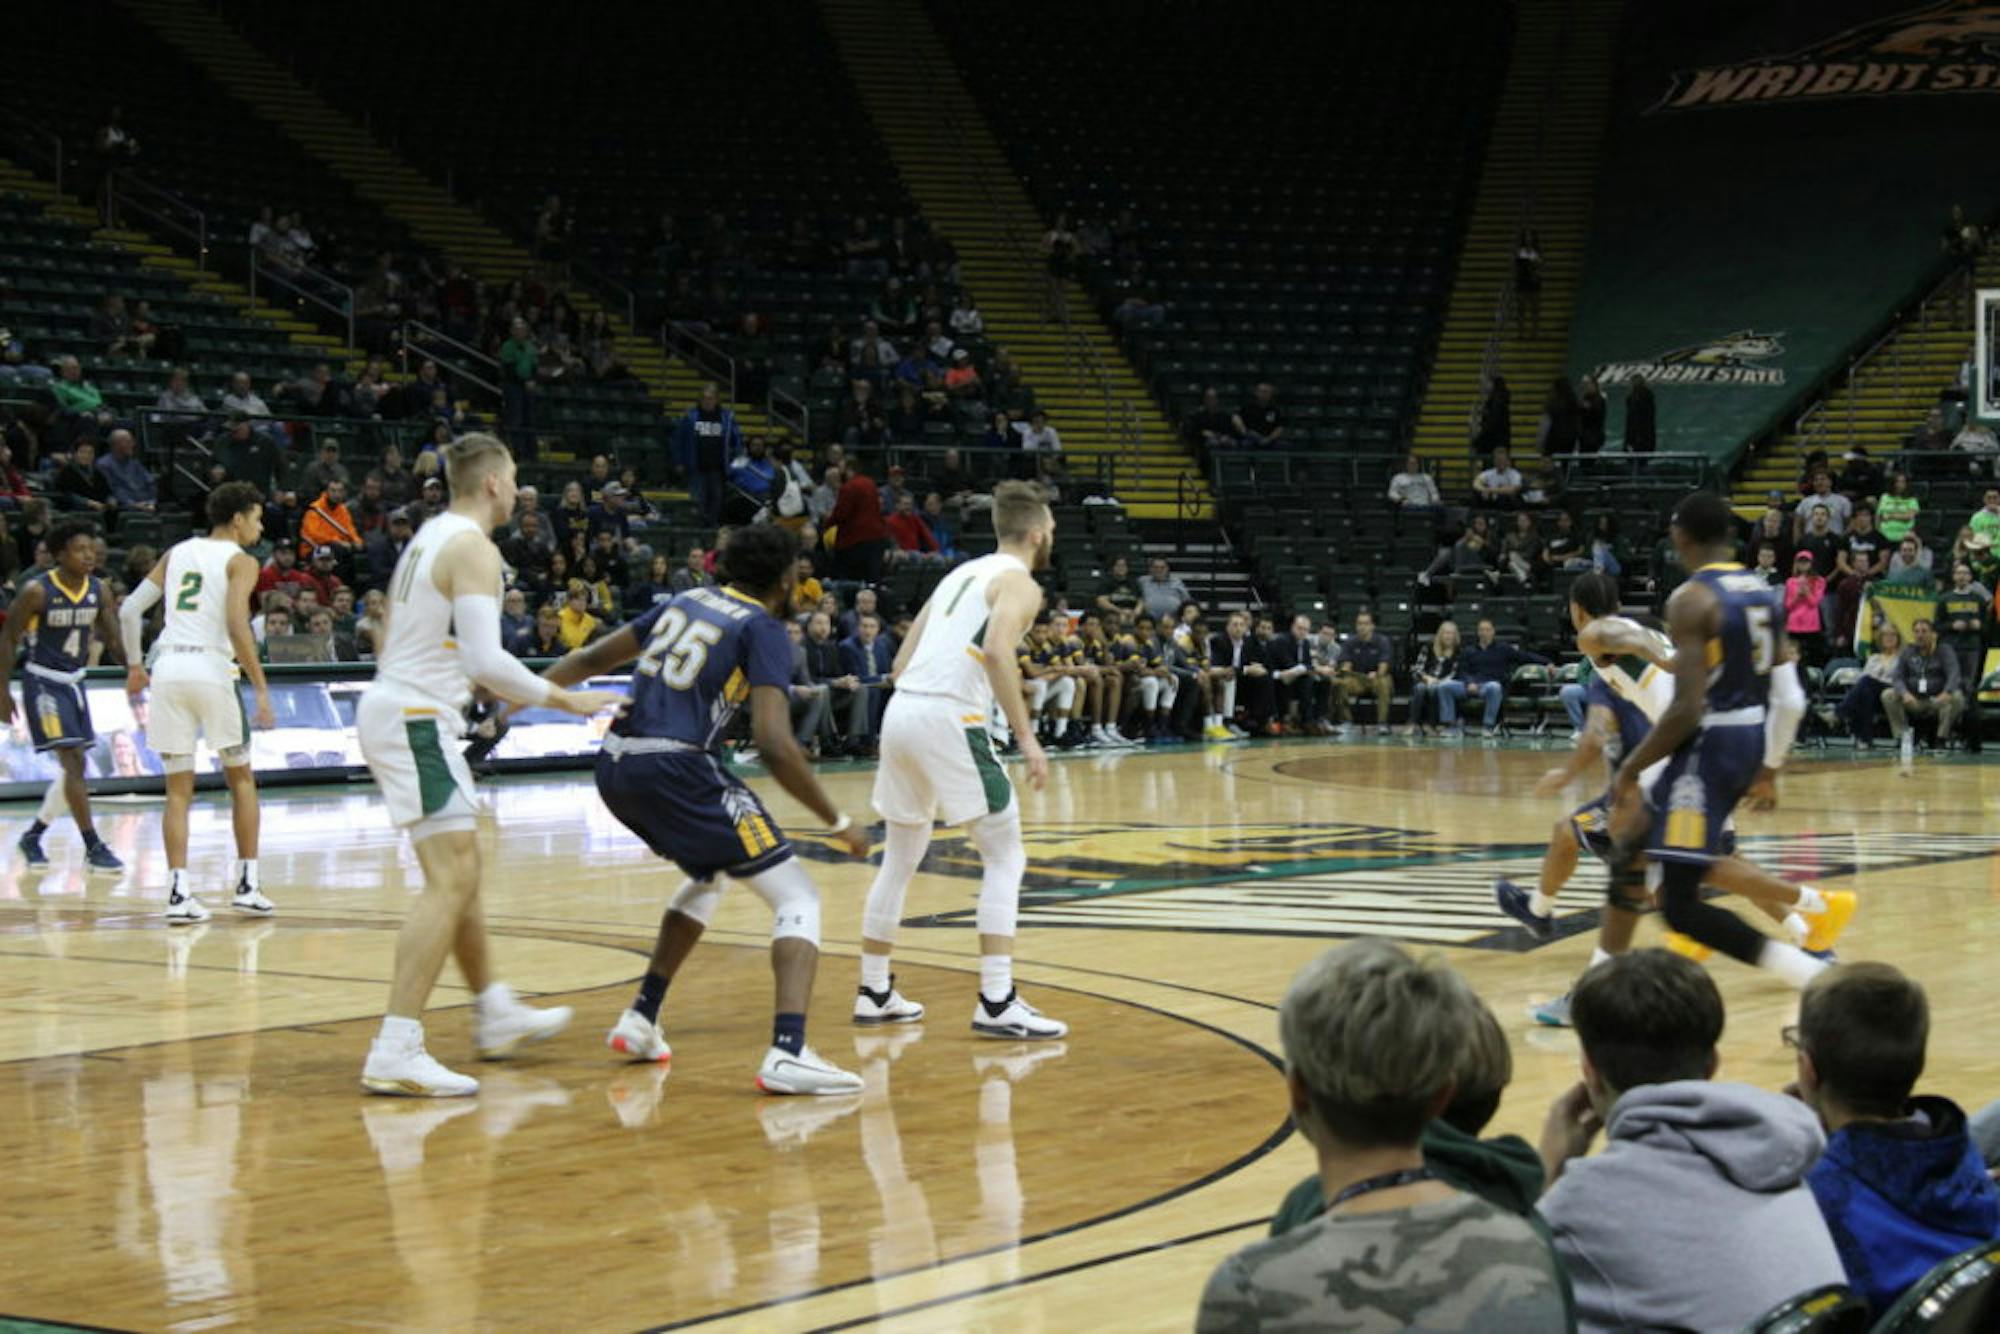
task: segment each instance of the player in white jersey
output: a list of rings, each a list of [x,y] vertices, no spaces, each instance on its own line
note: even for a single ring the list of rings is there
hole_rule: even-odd
[[[539,1011],[521,1004],[507,985],[492,978],[479,898],[481,871],[472,778],[459,743],[474,684],[512,704],[550,707],[588,716],[621,701],[616,693],[564,691],[537,677],[505,651],[499,638],[502,562],[489,533],[510,518],[516,498],[515,466],[503,442],[490,435],[472,433],[443,450],[452,499],[450,510],[426,522],[402,553],[391,579],[386,628],[380,639],[376,674],[357,711],[357,739],[395,825],[409,834],[423,872],[425,886],[399,933],[390,1005],[363,1067],[362,1084],[369,1092],[413,1096],[460,1096],[477,1092],[478,1081],[446,1069],[425,1051],[420,1016],[448,953],[454,956],[475,999],[474,1046],[481,1059],[501,1059],[524,1041],[540,1041],[561,1030],[571,1014],[566,1006]]]
[[[252,484],[232,481],[217,487],[207,499],[208,536],[188,538],[168,550],[122,604],[120,618],[124,642],[133,649],[126,690],[135,699],[149,688],[148,741],[162,758],[167,801],[162,823],[170,880],[166,917],[170,924],[196,924],[210,915],[186,881],[189,814],[194,794],[197,740],[203,741],[218,754],[230,794],[237,859],[231,906],[242,912],[268,916],[275,907],[261,892],[258,868],[259,804],[251,757],[251,719],[246,717],[236,682],[238,670],[250,679],[255,699],[254,725],[265,730],[275,725],[270,697],[250,626],[250,601],[259,565],[243,548],[261,539],[263,497]],[[137,655],[146,611],[165,598],[164,627],[145,660]]]
[[[1011,966],[1020,888],[1026,864],[1018,804],[988,732],[989,704],[997,700],[1027,765],[1028,781],[1037,789],[1046,781],[1047,760],[1028,716],[1015,649],[1041,606],[1042,594],[1032,574],[1050,558],[1055,523],[1042,492],[1030,482],[1005,482],[995,488],[992,516],[1000,549],[952,570],[922,609],[894,663],[895,688],[883,724],[873,803],[886,822],[883,860],[864,907],[860,987],[853,1012],[856,1024],[920,1022],[925,1009],[895,992],[889,962],[909,883],[929,847],[934,821],[966,826],[984,865],[976,915],[981,956],[980,985],[971,1025],[980,1036],[1014,1039],[1062,1038],[1068,1027],[1039,1013],[1015,992]]]
[[[1594,572],[1572,584],[1570,610],[1580,652],[1588,657],[1607,692],[1591,704],[1584,732],[1569,762],[1547,772],[1535,787],[1536,796],[1551,796],[1607,759],[1612,765],[1645,734],[1673,701],[1672,643],[1663,632],[1618,614],[1619,590],[1613,577]],[[1606,861],[1611,879],[1591,968],[1630,948],[1640,913],[1650,904],[1637,859],[1622,861],[1613,855],[1612,827],[1642,817],[1637,811],[1616,809],[1608,792],[1557,821],[1542,863],[1539,887],[1531,893],[1502,878],[1494,884],[1498,905],[1542,940],[1554,936],[1554,900],[1573,873],[1585,848]],[[1748,899],[1780,925],[1795,943],[1830,958],[1833,941],[1853,914],[1854,896],[1846,892],[1823,893],[1808,885],[1791,885],[1733,853],[1714,862],[1706,879],[1713,887]],[[1773,770],[1782,766],[1806,703],[1793,662],[1778,666],[1766,729],[1766,766]],[[1567,995],[1530,1007],[1531,1016],[1554,1027],[1568,1024]],[[1670,937],[1670,947],[1701,958],[1706,953],[1683,937]]]

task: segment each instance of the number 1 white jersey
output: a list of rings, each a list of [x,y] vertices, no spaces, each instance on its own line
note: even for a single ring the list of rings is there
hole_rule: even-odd
[[[235,657],[228,624],[228,571],[231,560],[246,553],[236,543],[207,537],[191,537],[172,547],[167,554],[163,580],[164,623],[151,653],[153,675],[166,681],[185,677],[225,681],[233,678]]]
[[[987,646],[983,640],[992,609],[987,595],[996,578],[1013,571],[1028,573],[1027,566],[1015,556],[995,552],[955,568],[941,582],[929,601],[929,618],[917,647],[896,684],[896,693],[946,698],[983,715],[992,696],[984,665],[987,651],[1013,653],[1014,644]]]

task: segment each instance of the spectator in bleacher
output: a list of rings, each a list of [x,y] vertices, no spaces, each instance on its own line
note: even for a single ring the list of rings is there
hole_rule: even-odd
[[[1838,483],[1838,490],[1850,500],[1857,509],[1866,506],[1872,508],[1874,498],[1880,495],[1887,485],[1887,478],[1882,468],[1871,459],[1865,446],[1855,445],[1844,455],[1844,465]]]
[[[836,427],[846,447],[880,445],[888,436],[888,420],[875,392],[875,386],[867,377],[856,377],[851,383],[849,396],[841,402],[836,419]]]
[[[1989,426],[1975,417],[1969,416],[1951,441],[1951,450],[1972,456],[1970,467],[1974,473],[1991,473],[2000,457],[2000,440]]]
[[[167,383],[156,398],[155,408],[161,411],[179,414],[198,415],[206,414],[208,408],[202,398],[190,388],[188,368],[177,366],[170,371]]]
[[[563,635],[561,608],[556,603],[545,603],[537,609],[534,626],[522,656],[534,659],[559,659],[569,650]]]
[[[123,297],[116,293],[106,293],[97,311],[93,312],[88,325],[88,336],[98,347],[101,355],[146,357],[150,355],[153,337],[135,334]]]
[[[1217,392],[1213,387],[1204,388],[1199,408],[1188,417],[1183,433],[1191,445],[1215,449],[1236,445],[1239,440],[1234,415],[1221,406]]]
[[[1965,717],[1968,734],[1968,749],[1977,749],[1979,711],[1974,703],[1978,684],[1984,676],[1985,643],[1993,604],[1993,592],[1974,579],[1971,565],[1961,561],[1953,563],[1949,584],[1940,595],[1937,613],[1937,627],[1945,644],[1959,658],[1962,678],[1967,684]]]
[[[587,505],[595,505],[599,500],[606,485],[612,481],[611,461],[608,455],[599,452],[591,458],[586,475],[581,481]]]
[[[1817,663],[1824,658],[1824,619],[1823,604],[1826,599],[1828,579],[1817,572],[1812,552],[1802,547],[1795,555],[1792,573],[1785,586],[1784,600],[1787,632],[1799,646],[1809,663]]]
[[[508,338],[497,349],[502,395],[502,429],[518,449],[524,446],[533,418],[532,397],[534,393],[539,351],[526,319],[517,316],[510,322]]]
[[[231,480],[250,482],[267,496],[275,495],[277,474],[283,462],[279,448],[268,434],[256,429],[250,417],[238,410],[232,411],[225,428],[225,435],[216,448],[216,457]]]
[[[1579,432],[1580,409],[1575,390],[1564,376],[1558,376],[1553,379],[1545,396],[1537,433],[1537,453],[1546,456],[1576,453]]]
[[[32,388],[47,388],[54,378],[54,372],[30,359],[28,348],[22,337],[13,330],[0,325],[0,386],[12,387],[26,385]]]
[[[1035,454],[1060,455],[1063,449],[1059,433],[1048,421],[1046,412],[1038,407],[1030,412],[1027,423],[1016,425],[1017,445],[1024,453]]]
[[[318,546],[311,551],[307,572],[312,582],[311,587],[317,592],[320,603],[331,607],[334,594],[346,586],[337,571],[335,548],[328,546]]]
[[[1580,454],[1593,455],[1600,453],[1605,443],[1608,406],[1597,380],[1592,376],[1584,376],[1579,383],[1576,399],[1577,427],[1575,448]]]
[[[1845,723],[1858,749],[1871,749],[1883,693],[1889,688],[1903,646],[1901,634],[1893,624],[1886,621],[1877,629],[1871,651],[1858,677],[1843,697],[1838,707],[1839,716]]]
[[[1656,412],[1656,400],[1650,385],[1643,376],[1634,375],[1627,383],[1624,444],[1624,453],[1635,454],[1655,452],[1657,439]]]
[[[1868,556],[1869,564],[1877,564],[1888,556],[1888,546],[1874,525],[1874,510],[1865,507],[1854,511],[1854,518],[1848,519],[1848,530],[1834,551],[1834,570],[1840,574],[1850,574],[1857,556]]]
[[[1485,591],[1497,582],[1496,555],[1489,541],[1489,527],[1484,514],[1474,514],[1453,544],[1439,551],[1427,568],[1418,575],[1417,584],[1427,588],[1448,579],[1447,597],[1456,597],[1460,591],[1473,592]]]
[[[720,521],[725,491],[725,475],[729,461],[743,451],[743,437],[732,410],[721,404],[717,387],[713,382],[702,385],[697,403],[688,409],[674,430],[673,445],[677,465],[686,476],[691,496],[705,525],[712,526]]]
[[[606,556],[622,552],[631,532],[630,496],[623,482],[612,480],[603,485],[596,504],[590,505],[586,512],[585,530],[594,544],[600,535],[607,534],[613,539],[611,551]]]
[[[1387,496],[1399,511],[1414,513],[1434,512],[1443,508],[1443,500],[1434,478],[1423,468],[1421,459],[1414,451],[1406,455],[1401,469],[1390,480]]]
[[[60,411],[73,417],[79,430],[91,434],[112,424],[114,416],[97,387],[83,376],[80,361],[74,355],[66,355],[57,360],[57,377],[49,385]]]
[[[1576,531],[1574,515],[1564,508],[1556,513],[1554,530],[1545,542],[1544,557],[1552,569],[1568,572],[1590,568],[1589,556],[1581,535]]]
[[[834,573],[836,577],[872,584],[879,583],[890,543],[879,489],[854,458],[848,458],[843,470],[843,483],[826,526],[833,531]]]
[[[1699,965],[1663,949],[1630,952],[1587,970],[1573,994],[1572,1017],[1582,1048],[1582,1082],[1556,1099],[1543,1134],[1542,1151],[1552,1184],[1538,1206],[1574,1286],[1579,1327],[1586,1330],[1645,1328],[1736,1329],[1790,1297],[1844,1279],[1841,1261],[1804,1178],[1826,1142],[1811,1111],[1795,1100],[1744,1085],[1713,1083],[1725,1009],[1714,983]],[[1600,1128],[1609,1136],[1604,1153],[1584,1158]]]
[[[1838,556],[1844,545],[1832,526],[1832,506],[1824,504],[1815,504],[1809,516],[1805,531],[1794,538],[1794,563],[1797,555],[1803,553],[1810,557],[1814,573],[1830,578],[1836,573]]]
[[[1183,607],[1192,604],[1193,597],[1185,582],[1171,573],[1166,558],[1156,556],[1149,561],[1149,573],[1137,580],[1138,592],[1146,613],[1161,622],[1177,622],[1181,616]]]
[[[821,484],[813,489],[808,499],[808,516],[813,524],[823,530],[837,502],[839,490],[844,481],[844,470],[838,465],[829,465],[826,469]]]
[[[892,339],[901,339],[918,332],[918,307],[901,278],[891,275],[885,279],[883,285],[871,302],[867,316],[884,335]]]
[[[97,463],[97,468],[107,479],[111,506],[116,509],[151,512],[157,509],[157,485],[151,472],[137,455],[135,437],[129,429],[117,428],[108,435],[108,452]]]
[[[936,543],[939,557],[946,563],[955,563],[961,558],[957,543],[957,521],[946,508],[941,495],[934,490],[926,494],[918,515]]]
[[[1497,450],[1511,447],[1511,391],[1504,376],[1494,375],[1488,385],[1481,405],[1479,423],[1472,442],[1473,451],[1484,461],[1490,463]]]
[[[906,469],[900,463],[889,467],[885,481],[879,489],[883,511],[885,517],[894,512],[904,496],[910,492]]]
[[[1353,632],[1342,640],[1336,662],[1337,672],[1332,687],[1332,711],[1343,735],[1354,730],[1353,704],[1363,698],[1373,699],[1376,734],[1385,736],[1390,730],[1391,704],[1394,687],[1394,651],[1389,637],[1378,631],[1371,611],[1364,609],[1356,612]]]
[[[1913,533],[1903,538],[1887,563],[1887,578],[1892,582],[1922,582],[1932,577],[1934,555]]]
[[[407,504],[414,496],[417,484],[414,475],[404,461],[400,447],[391,443],[383,450],[379,464],[371,474],[380,480],[382,502],[391,507],[399,507]]]
[[[731,489],[749,503],[745,507],[753,512],[767,508],[774,498],[774,490],[777,480],[777,468],[768,456],[768,445],[761,435],[748,437],[742,452],[731,460],[728,476]],[[732,508],[726,504],[725,510]]]
[[[985,387],[977,369],[972,363],[970,351],[963,347],[954,347],[942,381],[945,392],[952,399],[962,404],[971,405],[982,403],[985,397]]]
[[[254,596],[261,601],[264,595],[274,590],[290,593],[297,588],[312,586],[314,580],[310,573],[299,567],[296,549],[289,543],[274,544],[270,558],[261,568],[254,589]]]
[[[928,405],[911,384],[899,384],[896,389],[896,402],[886,418],[887,438],[902,443],[920,443],[923,439],[927,422],[931,419]]]
[[[1838,1251],[1850,1287],[1877,1312],[1886,1311],[1915,1282],[1937,1264],[1971,1247],[2000,1238],[2000,1196],[1968,1134],[1966,1113],[1947,1097],[1912,1095],[1925,1064],[1930,1017],[1922,987],[1887,963],[1853,963],[1824,971],[1806,987],[1800,999],[1799,1024],[1784,1035],[1797,1052],[1797,1090],[1827,1131],[1826,1147],[1806,1178]]]
[[[346,486],[336,479],[328,483],[323,491],[310,503],[299,524],[299,539],[303,551],[324,547],[332,550],[341,561],[351,561],[362,546],[362,538],[346,501]]]
[[[1912,625],[1912,642],[1900,652],[1887,689],[1880,698],[1894,737],[1908,755],[1915,742],[1910,720],[1934,716],[1937,724],[1937,743],[1942,746],[1949,742],[1954,724],[1966,706],[1966,692],[1957,654],[1939,641],[1933,620],[1919,617]]]
[[[387,589],[393,574],[395,566],[413,533],[413,522],[408,509],[399,508],[391,512],[384,528],[366,539],[364,548],[366,559],[366,584],[370,588]]]
[[[100,513],[115,509],[108,477],[97,468],[97,452],[95,443],[88,438],[77,442],[72,451],[70,461],[56,472],[51,488],[59,508]]]
[[[1457,680],[1441,688],[1441,712],[1447,725],[1456,724],[1458,708],[1474,695],[1482,701],[1482,726],[1487,737],[1496,736],[1503,709],[1506,690],[1515,670],[1522,665],[1549,665],[1546,657],[1498,639],[1494,621],[1483,617],[1477,624],[1476,642],[1461,651]]]
[[[592,592],[589,584],[579,577],[573,577],[567,583],[564,599],[559,615],[560,637],[565,648],[571,651],[582,647],[598,637],[603,628],[603,622],[592,613]]]
[[[255,392],[249,372],[239,370],[232,374],[227,388],[221,396],[220,407],[227,414],[241,413],[250,418],[269,418],[272,414],[264,399]]]
[[[314,416],[329,417],[348,415],[349,401],[346,386],[333,375],[330,365],[319,362],[301,379],[280,386],[280,402],[294,404],[301,413]]]
[[[1932,408],[1927,414],[1923,422],[1912,427],[1904,443],[1905,450],[1909,452],[1928,452],[1943,451],[1951,448],[1953,437],[1946,427],[1942,408]]]
[[[1910,473],[1893,471],[1888,480],[1888,489],[1876,503],[1876,525],[1890,542],[1900,542],[1916,530],[1916,519],[1924,507],[1921,500],[1910,494]]]
[[[1280,1021],[1292,1118],[1317,1151],[1323,1212],[1309,1222],[1240,1250],[1216,1269],[1204,1291],[1196,1327],[1201,1332],[1278,1328],[1557,1330],[1568,1327],[1560,1277],[1547,1243],[1520,1217],[1438,1177],[1427,1161],[1423,1140],[1436,1114],[1451,1103],[1470,1049],[1478,1045],[1481,1004],[1461,978],[1437,961],[1418,961],[1390,941],[1360,940],[1329,951],[1302,969],[1283,999]]]
[[[1760,552],[1767,550],[1772,551],[1774,561],[1781,574],[1789,565],[1794,548],[1790,525],[1785,512],[1775,507],[1768,507],[1753,527],[1743,549],[1742,562],[1747,566],[1758,566]]]
[[[1275,722],[1295,717],[1298,731],[1316,735],[1327,735],[1332,729],[1326,718],[1331,696],[1331,684],[1314,671],[1314,650],[1311,618],[1302,612],[1292,618],[1287,632],[1272,638],[1266,645],[1266,661],[1271,670],[1276,694]]]
[[[1094,597],[1094,604],[1098,611],[1109,617],[1134,614],[1140,610],[1141,602],[1140,581],[1131,576],[1129,560],[1120,554],[1114,558]]]
[[[841,248],[848,278],[881,278],[887,275],[889,266],[884,256],[882,241],[867,217],[857,214],[852,218],[848,233],[842,242]]]
[[[1076,276],[1080,245],[1066,212],[1058,212],[1050,227],[1042,238],[1042,249],[1048,276],[1046,317],[1059,319],[1068,307],[1063,284]]]
[[[527,594],[521,588],[509,588],[503,597],[500,621],[501,640],[504,650],[517,657],[527,656],[534,630],[534,618],[529,614]]]
[[[673,572],[668,581],[673,592],[677,594],[710,585],[714,582],[708,570],[706,549],[696,544],[688,552],[684,565]]]
[[[499,543],[500,553],[507,566],[514,571],[515,579],[519,584],[540,594],[545,594],[549,586],[549,565],[553,547],[542,544],[542,517],[537,511],[517,515],[514,533]]]
[[[669,601],[675,594],[671,561],[663,552],[651,557],[643,574],[624,590],[623,605],[629,615],[639,615],[658,603]]]
[[[1518,507],[1524,483],[1523,475],[1512,465],[1511,452],[1504,446],[1495,449],[1491,465],[1476,476],[1473,485],[1476,503],[1490,508],[1509,509]]]
[[[1275,399],[1275,386],[1269,382],[1261,381],[1254,386],[1252,399],[1240,407],[1232,419],[1235,437],[1243,444],[1257,448],[1285,448],[1289,442],[1285,439],[1283,417]]]
[[[985,322],[973,296],[968,290],[961,288],[954,298],[949,317],[950,330],[962,339],[983,335],[985,331]]]
[[[1787,573],[1778,565],[1780,551],[1772,545],[1762,545],[1757,547],[1748,567],[1749,572],[1761,578],[1767,587],[1782,592]]]
[[[1502,559],[1505,573],[1526,588],[1537,586],[1546,567],[1545,545],[1532,515],[1524,510],[1516,513],[1513,527],[1502,540]]]
[[[323,438],[319,444],[316,459],[304,467],[299,476],[299,486],[309,494],[317,495],[324,491],[329,482],[338,481],[345,487],[350,481],[350,474],[340,459],[340,443],[337,439]]]
[[[852,607],[835,615],[833,620],[835,631],[841,640],[856,637],[861,617],[880,614],[878,609],[879,599],[875,589],[863,586],[855,591]]]
[[[1433,729],[1440,731],[1456,722],[1455,710],[1447,719],[1445,686],[1456,678],[1461,647],[1459,630],[1454,621],[1445,620],[1440,623],[1431,640],[1421,647],[1411,669],[1411,692],[1409,706],[1408,730],[1413,734],[1429,735]]]
[[[872,754],[886,703],[894,651],[887,639],[881,635],[881,619],[870,611],[858,617],[854,634],[841,642],[842,675],[856,679],[858,693],[866,703],[857,709],[856,722],[860,725],[849,732],[850,752]]]

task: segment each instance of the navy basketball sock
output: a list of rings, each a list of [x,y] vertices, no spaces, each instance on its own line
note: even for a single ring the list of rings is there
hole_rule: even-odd
[[[87,850],[94,849],[101,846],[102,840],[93,827],[92,829],[82,831],[83,843]]]
[[[776,1015],[773,1032],[773,1045],[796,1057],[801,1053],[805,1044],[805,1015],[801,1013],[781,1013]]]
[[[29,826],[24,837],[33,838],[39,838],[48,828],[46,823],[38,819]]]
[[[668,979],[650,971],[643,976],[638,995],[631,1008],[650,1022],[657,1022],[658,1013],[668,986]]]

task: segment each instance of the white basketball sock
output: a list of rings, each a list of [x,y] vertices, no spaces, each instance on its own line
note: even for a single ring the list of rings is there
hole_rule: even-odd
[[[1615,956],[1598,946],[1593,951],[1586,970],[1593,969],[1611,961]]]
[[[1551,917],[1556,899],[1537,890],[1531,894],[1529,906],[1530,912],[1539,917]]]
[[[69,811],[65,789],[65,781],[59,777],[51,783],[45,794],[37,816],[39,822],[45,825],[50,825]]]
[[[1011,971],[1011,955],[982,955],[980,962],[980,990],[982,998],[998,1003],[1006,999],[1012,992],[1014,987]]]
[[[379,1033],[379,1039],[387,1043],[422,1045],[423,1029],[420,1020],[392,1015],[385,1015]]]
[[[1811,885],[1799,885],[1797,898],[1792,906],[1800,912],[1807,914],[1819,914],[1827,911],[1828,904],[1824,895]]]
[[[259,889],[260,885],[257,859],[253,858],[239,859],[237,876],[239,884],[246,883],[253,890]]]
[[[890,985],[890,956],[885,954],[874,954],[865,952],[861,955],[860,986],[878,994],[888,990]]]
[[[1806,954],[1795,946],[1769,940],[1761,949],[1757,962],[1759,968],[1781,977],[1801,990],[1816,976],[1831,965]]]
[[[1795,911],[1787,914],[1782,924],[1793,944],[1803,946],[1810,932],[1809,925],[1801,914]]]

